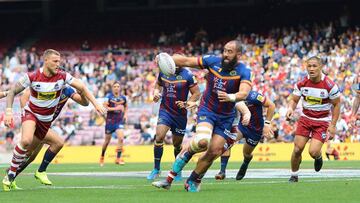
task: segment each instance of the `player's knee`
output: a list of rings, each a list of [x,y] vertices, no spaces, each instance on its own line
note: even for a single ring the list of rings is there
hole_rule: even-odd
[[[301,156],[302,152],[303,152],[303,148],[299,147],[300,146],[295,145],[293,152],[296,156]]]
[[[320,156],[321,154],[321,152],[320,151],[311,149],[310,151],[309,149],[309,154],[311,157],[315,159],[316,158]]]
[[[163,143],[164,141],[164,137],[158,136],[156,134],[155,141],[158,143]]]
[[[244,154],[243,152],[243,155],[245,159],[249,159],[252,158],[252,154],[250,153],[245,152]]]
[[[210,160],[214,160],[215,158],[219,156],[223,153],[223,148],[221,147],[217,147],[219,148],[213,148],[209,150],[208,149],[207,156],[207,158],[208,156]]]
[[[28,149],[32,142],[32,139],[28,138],[22,138],[20,142],[22,147],[25,149]]]

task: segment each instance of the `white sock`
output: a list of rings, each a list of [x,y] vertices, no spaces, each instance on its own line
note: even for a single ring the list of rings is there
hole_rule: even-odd
[[[299,170],[295,171],[296,172],[292,171],[291,172],[291,176],[298,176],[299,172]]]

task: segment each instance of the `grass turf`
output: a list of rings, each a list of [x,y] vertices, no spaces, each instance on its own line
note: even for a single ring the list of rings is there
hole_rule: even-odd
[[[23,191],[0,192],[0,202],[97,202],[205,202],[277,202],[358,202],[359,200],[357,192],[360,187],[360,178],[313,178],[301,179],[299,183],[293,184],[289,184],[286,179],[245,179],[241,181],[236,181],[233,179],[228,179],[224,181],[216,181],[212,179],[203,179],[201,192],[195,194],[185,192],[182,182],[176,182],[169,191],[157,189],[151,186],[151,183],[143,178],[96,177],[82,176],[78,177],[64,176],[48,176],[53,181],[54,186],[48,187],[40,185],[29,173],[34,172],[38,166],[32,165],[20,176],[17,179],[18,186],[23,187]],[[153,165],[149,163],[141,163],[131,164],[129,163],[124,166],[120,166],[113,164],[108,164],[101,168],[96,164],[54,164],[49,166],[48,172],[88,172],[117,171],[150,171]],[[354,169],[360,169],[360,161],[331,161],[324,163],[324,169],[333,169],[337,168]],[[253,162],[249,167],[253,169],[258,168],[289,168],[289,162]],[[301,168],[313,168],[313,162],[303,162]],[[230,162],[228,168],[231,169],[237,169],[241,164]],[[171,163],[163,163],[161,167],[165,170],[170,169]],[[194,168],[194,163],[190,163],[184,170],[190,170]],[[212,168],[217,170],[220,164],[216,162]],[[0,170],[4,170],[5,166],[1,166]]]

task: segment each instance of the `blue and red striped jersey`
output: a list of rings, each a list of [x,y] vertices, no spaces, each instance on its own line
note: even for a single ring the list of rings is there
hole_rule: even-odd
[[[62,109],[66,103],[68,99],[72,97],[72,95],[76,92],[70,87],[69,86],[65,87],[62,91],[60,96],[60,100],[57,106],[56,107],[55,114],[54,112],[53,120],[55,120],[59,115]]]
[[[163,87],[161,104],[160,106],[160,110],[165,110],[170,113],[174,115],[181,116],[187,116],[187,110],[178,108],[175,102],[178,101],[187,101],[190,88],[197,84],[195,77],[189,69],[185,68],[180,68],[175,74],[171,76],[167,76],[160,72],[158,78],[158,84]]]
[[[236,93],[239,91],[240,82],[241,83],[245,82],[251,85],[251,69],[242,63],[238,63],[232,71],[226,71],[222,69],[221,64],[222,58],[220,57],[210,55],[206,55],[198,58],[198,63],[201,68],[205,68],[209,70],[206,79],[207,82],[206,89],[203,94],[202,99],[200,104],[200,108],[205,108],[214,113],[224,115],[229,115],[235,112],[234,108],[235,104],[234,102],[219,102],[218,97],[217,91],[223,91],[229,94]]]
[[[108,111],[107,114],[106,120],[106,124],[117,124],[122,122],[124,117],[125,112],[124,112],[125,108],[124,109],[124,110],[112,111]],[[108,103],[108,106],[111,107],[115,107],[119,105],[123,105],[125,107],[126,105],[126,98],[124,95],[120,95],[116,97],[113,93],[109,93],[105,98]]]
[[[260,133],[261,133],[264,126],[263,109],[263,105],[266,101],[266,97],[259,93],[255,91],[250,91],[250,92],[245,101],[246,104],[248,108],[251,113],[251,118],[248,126],[247,127]],[[242,120],[241,116],[240,118],[240,122]]]

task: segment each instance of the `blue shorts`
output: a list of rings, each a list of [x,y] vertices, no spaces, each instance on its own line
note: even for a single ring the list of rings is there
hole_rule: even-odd
[[[197,123],[206,122],[210,123],[213,127],[213,134],[217,134],[223,137],[225,140],[229,140],[229,139],[233,140],[233,136],[234,136],[231,132],[236,113],[234,112],[233,114],[229,115],[221,115],[214,113],[210,111],[205,108],[202,108],[198,110]]]
[[[238,129],[243,135],[247,144],[249,144],[251,146],[256,147],[260,140],[261,140],[262,136],[262,132],[256,131],[252,129],[242,125],[243,124],[239,123],[238,128]]]
[[[172,134],[179,136],[184,136],[185,134],[187,122],[187,117],[185,116],[175,116],[165,110],[160,110],[159,112],[159,116],[157,125],[161,124],[170,127]]]
[[[105,127],[105,133],[107,134],[111,134],[115,132],[116,130],[120,129],[124,129],[124,122],[119,122],[121,123],[110,124],[106,124]]]

